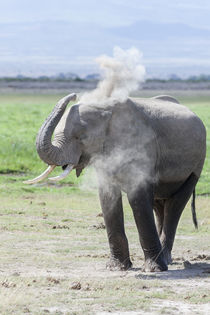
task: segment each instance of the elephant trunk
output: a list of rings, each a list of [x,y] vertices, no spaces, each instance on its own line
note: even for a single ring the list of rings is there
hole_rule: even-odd
[[[37,136],[36,145],[37,151],[41,159],[45,162],[50,165],[61,165],[61,166],[65,164],[64,156],[63,155],[60,148],[52,144],[51,138],[56,127],[64,113],[67,106],[70,101],[75,100],[76,100],[76,94],[72,93],[72,94],[68,95],[60,100],[54,108],[52,112],[48,117],[40,129],[38,134]]]

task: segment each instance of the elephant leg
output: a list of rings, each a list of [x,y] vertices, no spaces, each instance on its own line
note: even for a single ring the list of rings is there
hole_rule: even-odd
[[[198,177],[192,173],[186,181],[173,196],[169,199],[165,201],[164,212],[164,219],[162,231],[160,238],[164,253],[165,258],[168,264],[172,263],[171,253],[174,241],[175,235],[179,220],[184,209],[193,191],[198,180]]]
[[[159,237],[160,236],[162,232],[164,217],[164,204],[165,200],[155,200],[154,205],[154,210],[156,218],[156,226]]]
[[[141,188],[135,191],[135,193],[128,193],[128,199],[132,209],[139,234],[140,242],[144,253],[145,259],[145,265],[144,270],[152,272],[157,271],[163,271],[167,270],[167,266],[165,262],[160,241],[158,235],[155,223],[153,211],[153,188],[149,186],[147,187]]]
[[[106,266],[111,270],[117,270],[115,269],[125,270],[129,269],[132,265],[129,255],[129,251],[127,238],[125,234],[122,201],[121,191],[118,187],[113,185],[107,182],[105,186],[104,182],[103,185],[99,185],[99,196],[105,222],[106,228],[110,249],[111,254],[110,261]]]

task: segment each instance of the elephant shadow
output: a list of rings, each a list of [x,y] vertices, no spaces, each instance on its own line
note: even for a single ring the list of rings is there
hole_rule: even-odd
[[[169,265],[169,270],[164,272],[146,273],[142,273],[135,276],[137,279],[146,280],[152,280],[157,279],[161,280],[186,279],[199,277],[206,278],[206,277],[210,277],[210,263],[204,262],[190,263],[187,261],[183,263],[183,268],[181,269],[171,269],[170,271],[170,267]],[[139,271],[142,269],[138,268],[133,268],[134,271]]]

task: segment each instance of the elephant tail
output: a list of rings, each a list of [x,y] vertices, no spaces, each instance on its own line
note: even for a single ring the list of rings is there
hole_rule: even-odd
[[[195,204],[195,196],[196,196],[195,192],[195,188],[194,187],[192,198],[191,205],[192,217],[195,228],[198,229],[198,225],[196,213]]]

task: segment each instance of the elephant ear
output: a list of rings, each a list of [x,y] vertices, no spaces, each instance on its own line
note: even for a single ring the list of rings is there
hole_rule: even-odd
[[[112,115],[112,113],[110,110],[106,110],[102,109],[104,110],[99,110],[96,115],[94,115],[92,122],[91,121],[93,127],[98,134],[99,138],[101,135],[102,139],[107,133],[107,132]]]
[[[111,120],[112,113],[110,110],[106,110],[99,108],[101,109],[92,109],[84,114],[83,116],[84,132],[81,134],[80,138],[82,142],[86,149],[85,150],[89,155],[90,156],[93,154],[97,153],[97,154],[103,150],[103,146],[106,136],[109,124],[110,118]],[[79,177],[82,172],[84,168],[83,167],[81,168],[77,168],[76,171],[76,176]]]
[[[103,145],[106,138],[108,127],[109,129],[109,123],[113,112],[97,107],[84,105],[84,106],[80,108],[80,117],[84,127],[83,131],[80,135],[80,140],[83,146],[84,151],[90,156],[92,156],[101,152],[102,152]]]
[[[94,108],[90,110],[89,115],[87,115],[88,120],[92,121],[90,122],[96,125],[98,122],[99,121],[104,122],[108,122],[110,120],[112,113],[112,111],[111,110],[107,110],[100,108]]]
[[[106,130],[112,115],[112,112],[109,110],[105,110],[101,108],[89,107],[84,107],[84,111],[83,111],[81,116],[84,124],[84,137],[86,132],[90,137],[90,135],[96,137],[106,133]]]

